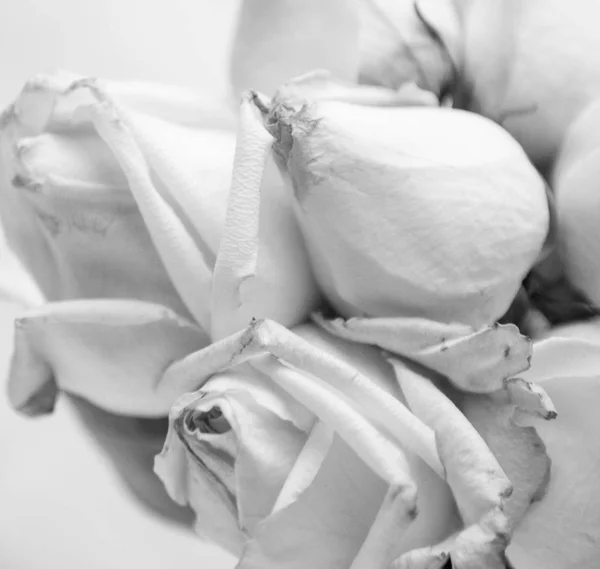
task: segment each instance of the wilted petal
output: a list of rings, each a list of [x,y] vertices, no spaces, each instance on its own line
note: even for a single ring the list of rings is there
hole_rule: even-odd
[[[600,491],[597,466],[600,462],[600,454],[597,442],[600,416],[597,411],[600,400],[600,368],[595,375],[580,377],[576,374],[544,380],[541,384],[555,402],[558,413],[557,420],[550,422],[535,420],[534,425],[552,460],[552,474],[543,500],[532,504],[515,531],[508,552],[509,559],[515,567],[554,569],[572,569],[596,566],[600,552]],[[574,364],[577,372],[577,358],[571,357],[569,350],[560,350],[561,355]]]
[[[343,79],[355,80],[358,72],[358,15],[356,0],[243,0],[233,51],[232,76],[234,97],[246,89],[256,89],[271,96],[278,86],[292,77],[317,69],[326,69]]]
[[[130,300],[84,300],[50,304],[36,309],[16,321],[15,347],[9,379],[9,399],[14,407],[28,414],[38,414],[52,410],[58,389],[83,397],[98,406],[114,413],[142,416],[164,416],[181,392],[173,391],[170,386],[160,385],[164,370],[170,363],[206,344],[208,340],[201,330],[169,309],[158,305]]]
[[[352,341],[376,345],[392,353],[406,357],[427,367],[447,377],[460,389],[479,393],[492,392],[503,388],[505,380],[529,368],[531,349],[530,341],[512,324],[486,326],[476,331],[469,326],[458,324],[447,324],[421,318],[359,318],[326,320],[319,314],[312,318],[321,326],[333,334]]]
[[[433,431],[411,413],[401,401],[390,395],[389,381],[381,361],[377,365],[372,348],[348,345],[343,349],[341,340],[325,340],[325,335],[313,327],[298,327],[296,334],[272,321],[256,321],[243,330],[177,362],[166,371],[164,382],[184,392],[198,387],[215,373],[251,360],[253,365],[266,363],[258,360],[259,355],[272,355],[290,367],[306,373],[306,377],[319,378],[315,387],[320,393],[323,380],[345,399],[351,401],[367,419],[389,434],[405,448],[421,457],[433,470],[441,475],[443,469],[436,452]],[[325,397],[332,407],[329,412],[335,413],[335,407],[330,394]],[[302,382],[298,383],[298,375],[294,373],[292,383],[302,389]],[[313,391],[308,397],[318,403],[318,394]],[[361,365],[362,357],[352,357],[353,352],[366,358],[365,363]],[[292,395],[305,405],[304,396]],[[284,376],[289,370],[283,369]],[[306,387],[311,389],[310,381]],[[301,336],[307,336],[307,342]],[[350,360],[350,365],[344,360]]]
[[[492,395],[471,395],[460,398],[460,409],[482,437],[497,460],[513,486],[513,492],[506,502],[504,510],[511,528],[517,525],[532,503],[543,498],[551,473],[551,462],[543,442],[535,428],[516,424],[513,416],[519,408],[512,399],[508,391],[500,391]]]
[[[270,154],[273,139],[264,129],[255,114],[249,99],[244,98],[241,109],[240,125],[231,192],[229,196],[226,223],[214,271],[212,311],[212,338],[219,339],[246,326],[252,318],[270,318],[289,327],[303,322],[318,301],[318,292],[292,208],[292,202]]]
[[[467,527],[439,551],[429,550],[428,562],[437,562],[438,554],[446,551],[458,568],[502,567],[503,552],[508,541],[507,536],[508,527],[506,517],[503,511],[507,498],[511,495],[512,487],[508,479],[485,442],[466,418],[448,397],[441,392],[431,381],[419,375],[397,360],[391,359],[402,389],[413,412],[435,431],[440,457],[445,467],[446,479],[452,490],[462,517]],[[415,554],[407,553],[408,559]]]

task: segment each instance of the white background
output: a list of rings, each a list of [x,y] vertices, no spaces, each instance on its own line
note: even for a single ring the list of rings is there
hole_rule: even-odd
[[[234,566],[234,560],[191,535],[161,522],[147,514],[128,498],[114,474],[75,423],[67,408],[62,406],[48,419],[26,420],[14,414],[0,396],[0,569],[138,569],[193,568],[228,569]],[[31,75],[61,69],[107,78],[157,81],[226,93],[227,55],[237,4],[237,0],[0,0],[0,106],[5,106],[18,92],[24,81]],[[12,318],[19,312],[16,307],[0,302],[0,379],[4,377],[12,339]]]

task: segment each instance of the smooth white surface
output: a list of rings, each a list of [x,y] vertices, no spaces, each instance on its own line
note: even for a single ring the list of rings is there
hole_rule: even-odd
[[[164,569],[168,567],[227,569],[236,564],[232,558],[177,528],[163,523],[139,508],[128,496],[106,462],[75,422],[68,408],[63,405],[49,418],[38,420],[23,419],[12,412],[2,395],[0,405],[0,569]],[[0,1],[0,107],[11,101],[29,76],[60,69],[108,78],[156,81],[226,93],[228,46],[237,4],[235,0],[37,0]],[[0,377],[4,378],[12,343],[12,320],[19,311],[18,307],[0,301]],[[0,254],[0,278],[8,276]]]

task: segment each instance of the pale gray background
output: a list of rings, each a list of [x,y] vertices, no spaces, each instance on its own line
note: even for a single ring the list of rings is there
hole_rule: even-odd
[[[68,408],[63,405],[49,418],[33,421],[19,418],[7,406],[4,397],[0,397],[0,569],[139,569],[192,568],[228,569],[234,566],[234,560],[220,551],[146,514],[128,499],[115,476],[87,438],[77,428]],[[157,81],[226,93],[227,52],[238,2],[234,0],[0,0],[0,106],[4,106],[16,95],[24,81],[33,74],[61,69],[107,78]],[[12,340],[12,318],[19,312],[16,306],[0,302],[0,377],[4,377]],[[7,275],[6,259],[0,259],[0,271]]]

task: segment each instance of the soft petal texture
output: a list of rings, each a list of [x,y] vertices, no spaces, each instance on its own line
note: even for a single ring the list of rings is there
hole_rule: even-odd
[[[139,195],[130,191],[129,172],[119,162],[119,155],[100,138],[82,114],[94,100],[86,86],[77,89],[78,79],[70,74],[30,80],[19,98],[3,115],[0,137],[3,169],[1,211],[8,241],[35,277],[46,296],[52,300],[87,297],[133,297],[164,304],[183,314],[188,312],[174,289],[152,244],[157,232],[147,211],[140,216]],[[223,129],[224,113],[214,112],[213,130],[192,127],[203,120],[191,94],[149,86],[108,83],[106,89],[134,106],[123,113],[131,125],[134,151],[141,145],[158,173],[165,194],[175,189],[180,206],[204,224],[201,246],[215,254],[224,215],[234,147],[234,135]],[[135,104],[147,111],[154,110],[161,119],[137,112]],[[185,124],[182,108],[187,110],[189,124]]]
[[[236,97],[245,89],[255,89],[271,96],[280,84],[295,76],[317,69],[326,69],[343,79],[355,80],[358,70],[358,0],[243,0],[233,49],[231,74],[234,93]]]
[[[316,569],[329,569],[333,567],[349,568],[373,522],[386,492],[386,485],[379,479],[337,435],[312,484],[288,507],[274,513],[263,521],[246,547],[239,565],[240,569],[299,569],[312,566]]]
[[[600,166],[600,138],[598,134],[600,125],[600,99],[596,99],[578,118],[567,132],[552,175],[552,184],[556,198],[556,211],[559,230],[558,237],[559,252],[567,275],[573,286],[585,295],[596,308],[600,306]]]
[[[270,154],[273,139],[263,128],[249,99],[245,97],[242,103],[232,187],[229,196],[226,221],[215,266],[213,285],[211,335],[214,340],[222,338],[246,326],[252,318],[270,318],[289,326],[294,326],[305,320],[316,304],[319,296],[306,253],[292,210],[292,201]]]
[[[9,398],[14,407],[27,414],[37,414],[51,411],[59,389],[81,397],[112,413],[151,417],[166,415],[174,400],[185,392],[173,391],[169,385],[160,384],[164,371],[170,364],[209,342],[202,330],[165,307],[133,300],[83,300],[51,304],[32,310],[16,322],[15,348],[9,378]]]
[[[494,123],[472,114],[441,108],[373,108],[327,100],[291,109],[279,98],[266,117],[266,127],[278,138],[275,148],[294,193],[297,214],[319,285],[338,311],[345,316],[407,316],[467,324],[478,328],[501,317],[512,303],[524,277],[540,254],[549,225],[545,185],[517,143]]]
[[[516,326],[495,324],[475,331],[467,326],[458,324],[446,324],[418,318],[352,318],[348,320],[339,319],[328,321],[316,315],[313,320],[331,333],[348,340],[376,345],[388,351],[408,358],[447,377],[460,389],[473,392],[492,392],[503,388],[505,380],[529,368],[531,351],[530,341],[520,333]]]

